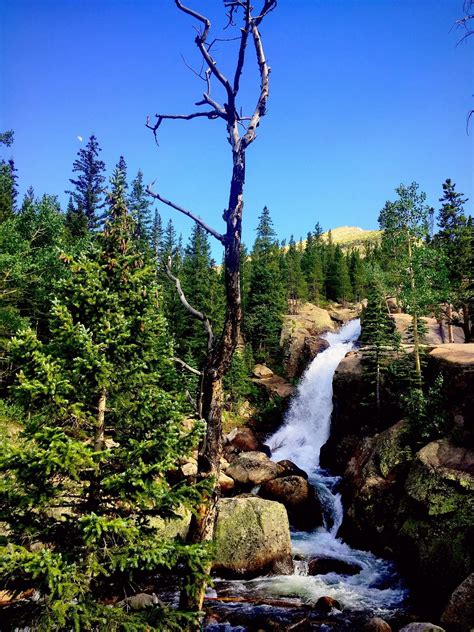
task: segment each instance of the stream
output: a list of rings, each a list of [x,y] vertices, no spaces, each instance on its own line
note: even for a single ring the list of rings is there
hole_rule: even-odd
[[[297,606],[314,606],[320,597],[326,596],[338,600],[347,622],[347,617],[368,616],[393,617],[402,610],[407,597],[407,592],[392,562],[377,557],[370,552],[353,549],[336,536],[343,520],[343,508],[338,488],[339,479],[319,467],[319,451],[329,437],[332,408],[332,381],[338,364],[347,353],[355,348],[360,332],[360,320],[353,320],[344,325],[339,331],[325,334],[330,347],[316,356],[302,378],[281,426],[267,441],[272,451],[272,460],[290,459],[308,473],[310,482],[316,488],[323,507],[324,525],[311,533],[291,530],[294,561],[294,575],[258,577],[250,580],[215,580],[214,589],[219,596],[231,595],[236,597],[266,600],[284,600]],[[315,557],[332,557],[361,567],[361,572],[351,576],[333,572],[323,575],[308,576],[308,560]],[[265,620],[265,607],[267,616],[271,614],[272,606],[257,606],[250,604],[227,604],[227,614],[235,614],[240,609],[243,621],[256,617]],[[208,626],[208,630],[254,630],[243,623],[244,627],[230,625]],[[357,629],[350,626],[339,628],[324,624],[316,628],[308,623],[309,627],[293,626],[299,630]],[[286,614],[282,613],[282,627],[269,629],[291,629],[292,618],[288,619],[286,627],[284,623]],[[337,619],[338,611],[333,608],[333,613]]]

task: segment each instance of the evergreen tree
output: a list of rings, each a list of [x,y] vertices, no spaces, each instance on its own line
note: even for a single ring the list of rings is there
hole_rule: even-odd
[[[162,259],[163,243],[163,231],[162,220],[160,215],[157,209],[155,209],[153,218],[153,222],[150,231],[150,244],[153,252],[158,262]]]
[[[285,269],[286,273],[285,277],[287,297],[294,310],[300,302],[307,299],[308,291],[307,284],[302,269],[302,252],[297,246],[293,236],[291,235],[288,248],[284,256],[285,260]]]
[[[453,302],[463,310],[464,319],[463,323],[466,342],[471,341],[473,316],[472,307],[472,287],[474,276],[472,261],[472,227],[469,223],[469,219],[464,212],[464,205],[467,201],[463,194],[455,191],[455,184],[448,178],[443,184],[443,196],[439,199],[442,204],[438,217],[439,230],[434,239],[434,246],[442,250],[445,255],[452,294]]]
[[[43,630],[185,630],[190,620],[186,614],[157,607],[132,613],[114,599],[125,584],[140,592],[140,586],[156,584],[158,571],[182,565],[190,580],[203,569],[207,559],[199,545],[187,546],[164,537],[158,518],[172,518],[181,506],[193,507],[201,499],[202,489],[167,475],[194,446],[199,428],[186,432],[182,420],[185,409],[173,363],[173,350],[160,309],[160,296],[153,266],[147,263],[131,237],[135,225],[126,208],[120,168],[114,172],[109,217],[104,231],[81,257],[61,256],[68,272],[58,286],[49,324],[50,339],[42,343],[32,329],[25,329],[12,343],[12,354],[19,369],[15,395],[29,414],[20,440],[7,446],[0,460],[2,483],[0,490],[0,520],[8,526],[1,549],[0,580],[17,590],[35,587],[42,597],[31,623]]]
[[[16,170],[13,159],[5,160],[0,158],[0,223],[12,218],[16,210],[16,199],[18,194],[17,189],[17,181]],[[13,144],[13,131],[9,131],[0,134],[0,144],[9,147]]]
[[[73,172],[78,174],[77,178],[71,178],[70,181],[74,189],[66,192],[72,196],[73,203],[71,209],[69,230],[72,232],[73,227],[81,227],[87,222],[88,229],[93,230],[98,229],[100,222],[100,212],[104,205],[103,199],[105,178],[103,174],[105,170],[105,163],[99,159],[100,148],[96,137],[92,134],[85,148],[79,150],[78,157],[73,164]],[[78,219],[73,219],[72,215],[73,211],[77,215]]]
[[[378,415],[380,414],[382,377],[392,359],[393,352],[399,348],[400,338],[396,331],[395,323],[388,313],[380,272],[374,270],[370,281],[367,306],[362,313],[361,322],[362,328],[360,340],[363,347],[363,364],[366,377],[373,387],[371,393]]]
[[[257,236],[251,254],[251,264],[249,284],[249,294],[247,302],[246,333],[258,360],[266,360],[276,356],[278,351],[282,318],[286,310],[285,289],[281,273],[279,262],[281,256],[279,247],[268,208],[265,207],[259,219],[257,230]]]
[[[354,299],[359,302],[366,296],[366,271],[364,263],[358,249],[353,249],[350,255],[350,261],[349,265],[350,269],[350,277]]]
[[[319,306],[320,299],[324,297],[324,278],[322,252],[322,242],[321,237],[322,231],[318,223],[314,234],[310,232],[308,233],[304,251],[301,262],[301,266],[307,285],[309,300]]]
[[[190,304],[208,317],[213,327],[215,334],[218,335],[223,316],[223,289],[215,263],[212,259],[208,235],[201,226],[196,224],[193,228],[189,242],[185,249],[180,275],[181,284],[185,295]],[[183,331],[177,333],[178,349],[185,355],[189,354],[200,367],[206,358],[207,338],[201,322],[194,318],[181,306],[180,308],[184,317],[185,327]]]
[[[130,212],[135,221],[135,236],[143,245],[148,242],[151,236],[151,209],[152,203],[146,191],[143,179],[143,174],[140,169],[131,185],[131,191],[129,199],[129,206]]]

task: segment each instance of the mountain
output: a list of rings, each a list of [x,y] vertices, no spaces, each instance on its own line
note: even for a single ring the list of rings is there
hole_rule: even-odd
[[[343,250],[355,248],[361,249],[368,243],[375,243],[380,241],[381,237],[381,230],[368,230],[353,226],[344,226],[331,229],[332,238],[334,243],[340,245]],[[327,239],[328,235],[328,231],[323,234],[323,238]]]

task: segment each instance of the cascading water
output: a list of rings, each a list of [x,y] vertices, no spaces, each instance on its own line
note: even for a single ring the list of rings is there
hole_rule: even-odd
[[[292,532],[293,553],[301,560],[295,562],[295,574],[288,576],[276,576],[262,577],[250,580],[229,582],[232,594],[265,598],[295,598],[314,604],[322,596],[334,597],[347,611],[370,611],[381,616],[401,608],[406,597],[406,592],[396,574],[392,563],[378,558],[370,552],[355,550],[336,537],[343,518],[343,510],[340,496],[337,492],[338,478],[319,468],[320,449],[329,437],[332,408],[332,383],[336,368],[347,352],[353,349],[360,334],[360,320],[352,320],[336,333],[327,333],[325,337],[329,344],[328,348],[317,356],[304,375],[288,411],[283,426],[267,441],[272,450],[272,460],[289,459],[307,472],[310,481],[316,489],[323,505],[324,525],[313,532]],[[308,576],[306,559],[322,556],[334,558],[359,566],[362,570],[353,576],[343,575],[333,572],[323,575]]]

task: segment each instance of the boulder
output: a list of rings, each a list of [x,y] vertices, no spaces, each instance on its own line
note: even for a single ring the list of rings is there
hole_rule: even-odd
[[[400,632],[445,632],[444,628],[442,628],[434,624],[426,622],[413,622],[401,628]]]
[[[280,466],[270,460],[268,456],[262,452],[251,451],[242,453],[231,462],[230,466],[226,469],[225,474],[233,479],[238,484],[243,486],[252,487],[263,483],[277,477],[281,472]]]
[[[271,378],[274,374],[273,372],[270,368],[263,364],[256,364],[252,370],[252,373],[255,378],[264,379]]]
[[[454,632],[470,632],[474,627],[474,573],[471,573],[453,592],[443,613],[441,619],[441,623]]]
[[[253,383],[264,389],[267,395],[271,399],[275,397],[284,399],[288,398],[295,392],[295,386],[282,377],[274,374],[273,377],[261,379],[252,379]]]
[[[334,572],[334,573],[342,575],[354,575],[360,573],[361,569],[359,565],[332,557],[318,557],[310,560],[308,564],[308,574],[313,576],[316,575],[322,575]]]
[[[387,622],[382,619],[378,617],[373,617],[366,622],[363,629],[363,632],[392,632],[392,628]]]
[[[276,463],[283,469],[281,476],[285,476],[292,475],[301,476],[306,479],[308,479],[308,474],[291,461],[286,459],[285,460],[281,460]]]
[[[329,613],[333,608],[338,610],[342,610],[340,603],[335,599],[328,596],[322,596],[316,601],[315,607],[322,612]]]
[[[215,551],[213,569],[218,575],[230,577],[250,577],[272,572],[280,574],[291,574],[293,570],[289,524],[286,510],[282,504],[248,495],[240,497],[219,499],[218,512],[214,537]]]
[[[427,332],[424,338],[424,343],[428,345],[439,345],[448,342],[448,337],[446,329],[437,319],[429,317],[422,318],[426,326]],[[409,314],[393,313],[391,315],[395,322],[396,327],[402,338],[402,342],[410,344],[411,342],[409,333],[409,329],[412,324],[412,318]],[[464,343],[464,335],[461,327],[453,327],[454,343]]]
[[[360,317],[361,306],[359,303],[360,307],[348,308],[340,306],[334,306],[333,309],[329,310],[329,315],[331,319],[339,325],[343,325],[351,320]]]
[[[124,602],[131,610],[137,611],[151,607],[152,607],[160,603],[158,598],[155,593],[150,594],[146,593],[138,593],[125,599]]]
[[[291,525],[300,529],[307,530],[312,530],[323,523],[321,506],[315,495],[312,487],[304,477],[293,475],[276,478],[271,480],[262,485],[259,493],[261,497],[280,502],[286,507]]]
[[[239,452],[258,451],[261,445],[261,444],[253,430],[247,427],[241,427],[237,428],[234,428],[229,434],[225,435],[224,440],[227,449],[228,446],[233,451]]]

